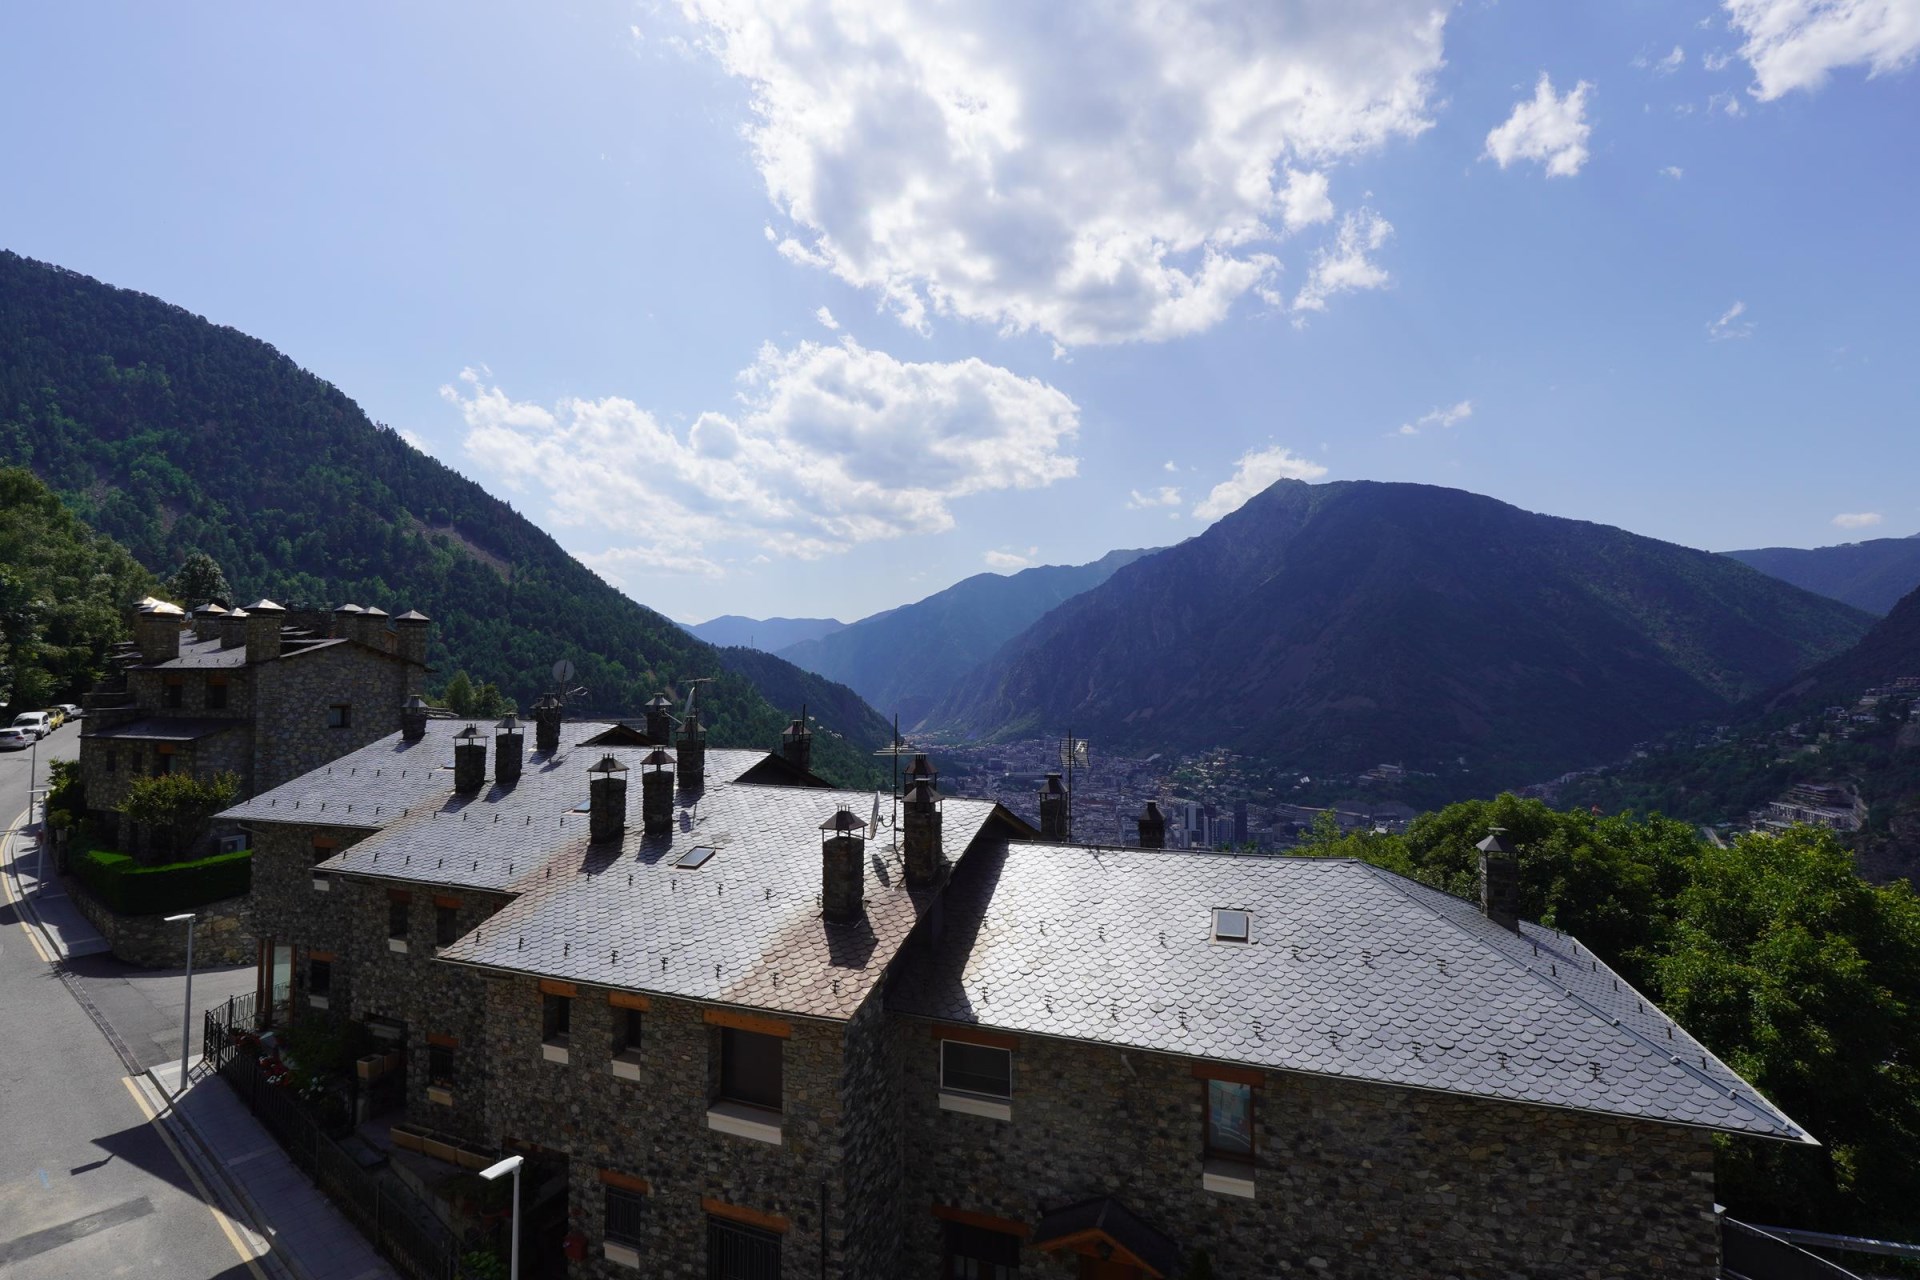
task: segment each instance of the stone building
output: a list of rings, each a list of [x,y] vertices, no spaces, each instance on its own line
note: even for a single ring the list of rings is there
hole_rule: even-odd
[[[269,944],[264,991],[295,1019],[319,1007],[361,1021],[401,1052],[400,1130],[525,1157],[527,1260],[588,1277],[1137,1277],[1715,1275],[1712,1133],[1804,1143],[1812,1139],[1570,937],[1512,917],[1512,862],[1490,841],[1478,907],[1358,862],[1056,844],[993,802],[940,798],[932,772],[916,762],[899,819],[872,795],[828,789],[788,755],[706,748],[696,729],[663,750],[664,729],[560,721],[552,711],[528,754],[517,722],[489,728],[423,720],[229,812],[255,834],[254,911]]]
[[[279,785],[398,730],[401,704],[424,689],[430,620],[413,610],[391,619],[384,611],[346,604],[330,612],[290,612],[268,599],[240,611],[205,604],[189,616],[170,603],[149,599],[134,614],[134,639],[116,654],[116,673],[88,696],[79,759],[89,810],[103,830],[115,830],[120,820],[116,810],[132,780],[181,770],[202,778],[229,771],[239,778],[242,797]],[[129,848],[134,833],[121,830],[120,847]]]

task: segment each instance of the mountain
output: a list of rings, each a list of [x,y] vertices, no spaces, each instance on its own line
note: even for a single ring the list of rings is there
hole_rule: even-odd
[[[793,710],[774,706],[706,644],[607,585],[512,508],[367,418],[354,402],[265,343],[153,298],[0,251],[0,461],[28,466],[83,520],[125,545],[146,568],[164,576],[196,549],[217,558],[239,596],[318,605],[350,601],[395,612],[416,607],[436,620],[432,661],[442,680],[464,668],[476,684],[492,681],[526,708],[544,689],[554,660],[570,658],[587,693],[579,714],[635,715],[653,694],[692,677],[717,676],[701,697],[714,744],[772,746]],[[816,769],[838,781],[864,780],[872,748],[855,726],[827,724],[816,750]]]
[[[800,716],[803,707],[816,728],[815,751],[818,755],[828,738],[843,738],[864,757],[859,770],[851,773],[844,764],[839,777],[845,785],[863,785],[878,775],[872,751],[892,738],[892,726],[850,688],[759,650],[742,645],[718,648],[720,662],[730,671],[750,681],[763,695],[792,717]]]
[[[1898,599],[1887,613],[1855,645],[1828,660],[1797,675],[1792,681],[1759,702],[1759,710],[1770,714],[1785,711],[1810,712],[1857,694],[1862,689],[1908,677],[1920,677],[1920,586]]]
[[[1724,554],[1783,581],[1879,615],[1887,613],[1899,599],[1920,586],[1920,534],[1901,538],[1885,538],[1811,549],[1773,548],[1731,551]]]
[[[1853,643],[1872,621],[1859,611],[1779,582],[1731,560],[1594,524],[1539,515],[1467,492],[1413,484],[1280,481],[1197,537],[1120,569],[1105,583],[1061,605],[956,684],[925,726],[967,736],[1005,738],[1075,730],[1116,750],[1224,748],[1332,773],[1391,761],[1425,771],[1465,766],[1486,783],[1523,782],[1621,755],[1634,742],[1734,704]]]
[[[1107,580],[1114,572],[1150,552],[1124,549],[1079,566],[1039,566],[1007,575],[980,573],[920,601],[867,617],[829,635],[782,648],[778,655],[808,669],[846,684],[886,715],[899,714],[903,727],[915,724],[946,692],[951,683],[1061,603]]]
[[[723,615],[698,624],[683,624],[688,631],[706,642],[720,647],[743,646],[775,654],[788,646],[831,634],[845,628],[846,624],[835,619],[791,618],[754,619],[738,615]]]

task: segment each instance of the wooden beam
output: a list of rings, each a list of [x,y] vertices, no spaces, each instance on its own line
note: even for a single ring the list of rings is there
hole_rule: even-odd
[[[704,1021],[710,1024],[782,1038],[792,1038],[792,1024],[786,1021],[719,1008],[707,1008],[703,1013]]]
[[[939,1040],[949,1040],[1014,1051],[1018,1046],[1017,1037],[1004,1033],[991,1031],[968,1025],[935,1023],[930,1027],[932,1038]]]
[[[551,979],[540,979],[538,986],[540,992],[545,995],[551,995],[573,997],[577,995],[577,987],[574,983]]]
[[[643,994],[615,990],[608,993],[608,1002],[611,1007],[644,1011],[650,1010],[651,1005],[650,998]]]
[[[426,1037],[426,1041],[429,1046],[455,1049],[459,1048],[459,1041],[455,1036],[437,1033],[429,1033]]]
[[[789,1219],[782,1216],[727,1203],[709,1196],[703,1196],[701,1202],[703,1211],[709,1215],[743,1223],[776,1233],[786,1233],[790,1227]]]
[[[1016,1236],[1024,1240],[1031,1236],[1031,1228],[1024,1223],[1018,1221],[944,1205],[933,1204],[930,1211],[936,1219],[953,1222],[986,1230]]]
[[[1265,1073],[1261,1071],[1207,1062],[1194,1062],[1191,1066],[1192,1073],[1196,1078],[1261,1087],[1265,1081]]]
[[[602,1184],[651,1196],[650,1182],[643,1178],[625,1174],[609,1169],[602,1168],[598,1172],[598,1179]]]

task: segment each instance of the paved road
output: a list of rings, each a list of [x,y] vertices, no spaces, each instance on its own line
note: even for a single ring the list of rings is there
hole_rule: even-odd
[[[58,1280],[122,1276],[173,1280],[240,1280],[253,1274],[128,1085],[123,1064],[50,963],[40,957],[19,918],[18,906],[0,889],[0,1274],[11,1280]],[[27,806],[29,752],[0,754],[0,820],[10,829]],[[37,775],[43,780],[49,757],[71,758],[77,749],[78,727],[69,725],[39,744]]]

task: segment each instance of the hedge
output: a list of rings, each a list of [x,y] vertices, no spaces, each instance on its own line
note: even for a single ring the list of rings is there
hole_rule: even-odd
[[[74,874],[87,889],[106,906],[120,915],[166,914],[189,910],[210,902],[246,894],[250,889],[251,849],[158,866],[141,866],[131,856],[111,850],[94,848],[76,855],[71,863]]]

